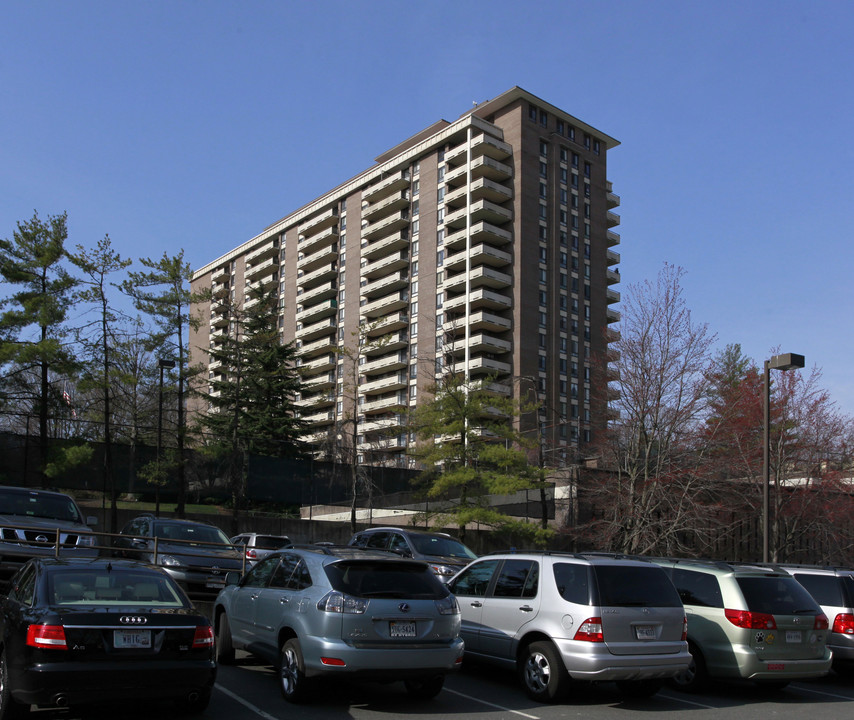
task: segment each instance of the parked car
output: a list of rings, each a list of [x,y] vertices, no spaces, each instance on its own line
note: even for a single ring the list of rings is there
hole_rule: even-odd
[[[688,615],[688,641],[693,660],[688,670],[673,679],[674,686],[685,691],[700,691],[710,678],[751,680],[767,686],[782,687],[792,680],[821,677],[830,670],[832,657],[828,646],[828,620],[817,603],[796,580],[783,571],[749,565],[710,561],[665,559],[657,561],[667,572],[677,589]]]
[[[461,634],[466,644],[466,656],[515,668],[530,698],[542,702],[557,702],[566,695],[570,680],[615,681],[624,694],[638,698],[656,693],[664,680],[684,671],[691,661],[686,640],[686,620],[680,597],[662,569],[653,563],[602,555],[536,551],[495,553],[479,558],[453,578],[448,585],[460,602],[462,617]]]
[[[793,576],[810,594],[817,602],[828,619],[830,632],[828,640],[828,647],[833,653],[833,668],[839,672],[854,672],[854,570],[846,568],[802,565],[782,565],[781,568]]]
[[[225,584],[225,574],[230,570],[242,571],[244,566],[242,554],[233,546],[222,530],[212,525],[194,521],[142,515],[127,523],[113,543],[119,556],[140,560],[163,567],[193,600],[212,600]]]
[[[247,569],[249,568],[275,550],[285,547],[291,544],[290,538],[282,535],[274,535],[254,533],[242,533],[231,538],[230,542],[243,550],[245,556]]]
[[[478,556],[469,548],[457,539],[446,533],[422,531],[409,528],[387,527],[375,527],[357,533],[350,539],[349,544],[355,546],[395,552],[404,557],[425,561],[434,573],[442,580],[446,582],[455,574]]]
[[[315,678],[354,677],[386,681],[403,680],[411,695],[423,698],[433,697],[443,688],[444,676],[460,667],[464,645],[459,636],[460,622],[459,606],[453,596],[424,563],[348,546],[310,545],[274,552],[256,565],[241,580],[236,573],[228,573],[226,587],[217,597],[214,608],[218,662],[225,664],[232,662],[237,647],[276,664],[281,692],[286,700],[297,703],[306,699]]]
[[[185,712],[201,712],[207,706],[215,679],[214,634],[208,619],[197,612],[185,595],[164,570],[128,560],[105,558],[86,560],[36,558],[29,561],[13,578],[9,592],[0,605],[0,713],[5,720],[28,712],[30,705],[63,707],[96,702],[147,699],[173,699]]]
[[[0,488],[0,580],[7,582],[28,559],[38,556],[93,557],[98,556],[97,541],[91,529],[97,525],[97,518],[92,516],[84,518],[74,499],[64,493],[26,488],[5,486]]]

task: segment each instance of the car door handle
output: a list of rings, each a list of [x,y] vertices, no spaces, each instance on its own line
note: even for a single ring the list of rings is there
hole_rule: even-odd
[[[482,607],[482,602],[478,601],[472,601],[470,604],[471,607],[473,607],[477,608]]]
[[[286,604],[289,602],[289,598],[286,596],[281,596],[279,599],[280,604]]]
[[[255,600],[258,598],[259,594],[259,593],[256,592],[250,595],[250,599],[254,601]]]
[[[524,612],[532,612],[533,608],[531,606],[527,605],[523,605],[518,609]]]

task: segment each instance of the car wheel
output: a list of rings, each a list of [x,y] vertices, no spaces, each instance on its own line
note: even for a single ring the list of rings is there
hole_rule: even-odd
[[[519,666],[520,677],[530,698],[539,702],[558,702],[567,691],[570,679],[562,659],[552,642],[538,641],[528,645],[523,652]]]
[[[283,697],[289,702],[294,703],[304,702],[308,698],[309,682],[305,675],[305,667],[299,642],[295,637],[283,643],[281,653],[279,670],[280,686]]]
[[[215,654],[217,663],[225,665],[233,664],[235,659],[235,651],[233,645],[228,618],[225,612],[221,612],[216,628],[216,635]]]
[[[623,695],[629,698],[646,698],[656,694],[663,685],[662,681],[655,679],[649,679],[645,680],[618,681],[616,684]]]
[[[177,706],[179,711],[184,714],[191,715],[200,714],[205,711],[209,704],[211,697],[211,689],[206,689],[195,693],[190,697],[182,699],[177,702]]]
[[[702,654],[694,643],[689,643],[689,650],[692,659],[688,667],[684,671],[670,679],[670,685],[679,691],[694,693],[702,691],[708,683],[708,675],[704,659]]]
[[[436,696],[442,689],[444,682],[444,675],[434,675],[421,678],[405,680],[404,683],[407,691],[411,696],[421,699],[430,699]]]
[[[29,714],[29,707],[15,701],[11,694],[11,687],[9,681],[9,676],[7,658],[5,648],[0,653],[0,720],[14,720]]]

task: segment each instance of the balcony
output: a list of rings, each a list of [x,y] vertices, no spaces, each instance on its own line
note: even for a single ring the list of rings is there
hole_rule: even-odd
[[[393,437],[379,438],[372,440],[364,440],[358,443],[358,448],[360,452],[377,451],[396,451],[405,449],[406,445],[406,432]]]
[[[620,297],[621,297],[619,292],[608,288],[606,291],[606,301],[608,304],[612,304],[620,302]]]
[[[407,287],[409,283],[409,277],[407,272],[401,272],[370,282],[366,282],[360,289],[361,296],[368,299]]]
[[[469,267],[474,268],[481,266],[505,267],[511,264],[513,258],[509,253],[498,250],[489,245],[479,244],[472,247],[468,257],[464,249],[445,258],[444,265],[446,271],[461,272],[465,271],[467,256],[470,260]],[[500,276],[504,273],[496,273]],[[510,275],[505,275],[509,279]]]
[[[223,298],[227,296],[229,291],[230,287],[227,283],[217,283],[211,285],[211,294],[212,298]]]
[[[620,236],[618,233],[608,230],[606,234],[606,242],[608,247],[616,246],[620,244]]]
[[[400,369],[408,365],[408,354],[405,350],[384,356],[372,361],[361,364],[358,369],[360,373],[367,376],[385,373]]]
[[[359,391],[365,395],[371,395],[384,394],[394,390],[399,390],[408,386],[408,376],[406,372],[398,372],[372,381],[360,384]]]
[[[335,386],[336,382],[335,372],[331,372],[324,375],[320,375],[307,378],[304,378],[302,382],[302,392],[313,391],[319,391],[330,388]]]
[[[478,333],[470,336],[469,341],[469,353],[486,353],[500,354],[509,353],[512,349],[512,342],[500,339],[484,333]],[[452,350],[455,355],[465,352],[466,342],[464,338],[455,341],[452,345]]]
[[[621,261],[621,257],[619,253],[609,249],[606,252],[606,261],[609,266],[618,265]]]
[[[334,331],[337,327],[336,322],[334,318],[329,318],[321,321],[322,322],[301,326],[298,325],[294,336],[296,340],[301,340],[305,343],[310,342],[330,333],[330,330]]]
[[[619,322],[621,317],[620,313],[614,309],[608,308],[606,311],[606,321],[608,324],[615,323]]]
[[[309,376],[317,374],[322,371],[328,371],[335,367],[337,360],[337,356],[334,352],[329,354],[307,362],[301,362],[298,358],[298,371],[304,376]]]
[[[409,337],[407,333],[398,331],[397,333],[392,333],[376,339],[364,344],[361,348],[362,354],[367,357],[372,357],[388,353],[394,350],[398,350],[403,347],[407,347],[409,343]]]
[[[330,263],[329,265],[304,273],[298,273],[297,286],[302,287],[304,291],[314,287],[323,282],[337,277],[338,272],[337,263]]]
[[[405,169],[397,172],[362,191],[362,199],[372,203],[376,202],[385,196],[404,189],[410,187],[410,177],[409,170]]]
[[[336,314],[337,308],[337,300],[331,299],[319,303],[302,309],[297,312],[295,318],[297,323],[302,323],[302,324],[314,322],[321,318]]]
[[[298,291],[297,296],[297,302],[304,305],[317,301],[337,297],[337,281],[331,281],[306,291]]]
[[[408,207],[407,209],[399,211],[375,223],[370,224],[361,230],[361,236],[363,240],[371,240],[408,226],[410,222]]]
[[[408,327],[409,323],[409,317],[407,313],[393,313],[363,326],[364,334],[370,338],[377,338],[388,333]]]
[[[339,238],[338,225],[334,225],[314,235],[301,237],[297,245],[298,252],[306,256],[310,255],[318,251],[322,248],[327,247],[337,242]]]
[[[300,418],[310,427],[331,424],[334,420],[334,412],[331,410],[325,410],[313,413],[309,415],[304,415]]]
[[[396,194],[385,198],[378,202],[371,204],[362,207],[361,216],[370,222],[376,222],[387,215],[393,212],[408,208],[410,203],[409,191],[408,189]]]
[[[510,319],[501,317],[487,312],[480,311],[470,315],[467,323],[464,317],[447,321],[443,325],[443,331],[454,336],[459,336],[460,333],[464,333],[466,324],[468,324],[471,330],[481,330],[498,333],[507,331],[512,328],[512,322]]]
[[[491,291],[483,288],[479,288],[471,293],[469,301],[471,310],[481,309],[504,310],[511,308],[512,304],[511,298]],[[463,295],[446,300],[444,304],[446,311],[453,310],[464,310],[466,305],[466,297]]]
[[[471,358],[469,364],[469,373],[473,375],[495,374],[504,375],[511,373],[512,366],[508,363],[502,362],[482,355],[481,357]],[[465,362],[456,362],[454,365],[454,372],[463,373],[465,370]]]
[[[620,216],[612,212],[608,211],[606,214],[606,223],[608,228],[615,227],[620,224]]]
[[[471,164],[471,173],[472,179],[483,177],[498,182],[502,182],[512,178],[513,174],[511,166],[485,156],[481,156],[473,160]],[[465,183],[468,175],[466,166],[463,164],[446,172],[445,182],[448,187],[456,187]]]
[[[503,160],[512,155],[512,146],[505,142],[489,135],[483,133],[472,138],[471,147],[472,157],[486,156],[495,160]],[[446,152],[444,161],[452,165],[458,165],[465,162],[467,157],[467,149],[466,142]]]
[[[618,284],[621,280],[619,272],[618,272],[609,268],[606,271],[606,281],[609,285]]]
[[[211,275],[211,283],[226,283],[230,276],[229,267],[221,267],[214,270]]]
[[[409,237],[408,229],[393,232],[388,236],[384,236],[370,243],[363,243],[361,250],[361,255],[363,259],[374,260],[404,248],[408,248],[410,242]]]
[[[620,197],[614,193],[609,190],[606,194],[606,204],[608,209],[612,209],[620,206],[621,202]]]
[[[379,412],[387,412],[401,408],[406,406],[406,398],[405,393],[395,393],[369,402],[364,402],[359,407],[359,411],[366,415]]]
[[[494,289],[500,289],[509,287],[512,283],[512,279],[510,275],[505,274],[484,265],[479,265],[471,270],[469,274],[469,287],[472,289],[480,287],[488,287]],[[452,277],[446,277],[444,281],[443,288],[457,292],[465,292],[466,286],[466,275],[464,271]]]
[[[297,349],[301,358],[308,359],[324,353],[328,353],[337,348],[335,340],[335,335],[329,327],[330,334],[317,341],[299,344],[299,340]]]
[[[339,221],[337,207],[334,207],[318,214],[307,220],[298,226],[297,231],[300,236],[317,233],[318,231],[331,225],[337,225]]]
[[[512,242],[513,235],[509,230],[505,230],[487,222],[478,222],[471,225],[471,244],[482,243],[501,246]],[[457,250],[464,249],[466,245],[466,228],[448,234],[445,239],[445,248]]]
[[[247,265],[253,265],[269,257],[278,256],[279,248],[278,238],[269,238],[254,249],[247,255],[245,260]]]
[[[279,264],[278,257],[270,257],[265,260],[261,260],[256,264],[246,268],[244,274],[245,280],[248,280],[259,277],[263,275],[271,274],[278,271]]]
[[[307,255],[301,255],[297,261],[297,268],[305,273],[308,273],[323,266],[327,266],[339,258],[337,244],[332,245],[322,248],[317,252]]]
[[[470,184],[472,201],[483,199],[500,204],[511,200],[513,196],[512,188],[497,183],[486,178],[479,178]],[[465,205],[468,193],[465,184],[449,193],[445,196],[444,201],[448,208],[458,208]]]
[[[306,408],[317,409],[334,404],[336,397],[332,392],[312,394],[307,396],[304,392],[302,397],[294,403],[297,408]]]
[[[246,284],[244,288],[244,293],[247,298],[259,292],[263,293],[269,290],[277,284],[277,282],[272,275],[267,276],[263,276],[258,280],[254,282]]]
[[[487,200],[480,200],[473,202],[470,206],[472,223],[483,221],[495,224],[503,224],[511,221],[513,217],[512,209],[506,208],[498,205]],[[467,208],[464,207],[446,215],[445,222],[446,227],[458,228],[466,226]]]
[[[408,306],[409,298],[408,290],[402,292],[394,293],[371,302],[361,305],[359,311],[361,315],[367,318],[377,318],[394,311],[403,309]]]
[[[386,275],[392,272],[409,266],[409,259],[408,250],[384,257],[376,261],[367,263],[361,267],[360,271],[362,279],[371,279]]]
[[[405,421],[398,415],[391,415],[393,416],[378,418],[370,421],[366,420],[359,423],[358,430],[360,434],[372,433],[379,432],[385,434],[391,432],[396,435],[400,433]]]

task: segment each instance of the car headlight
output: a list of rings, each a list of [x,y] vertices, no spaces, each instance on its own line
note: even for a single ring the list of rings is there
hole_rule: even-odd
[[[166,567],[173,567],[175,568],[184,567],[185,563],[174,556],[166,554],[159,554],[158,557],[158,563]]]
[[[77,541],[77,547],[94,547],[96,543],[95,542],[95,535],[79,535]]]
[[[457,572],[458,568],[453,567],[444,565],[429,565],[435,574],[441,577],[451,577]]]

